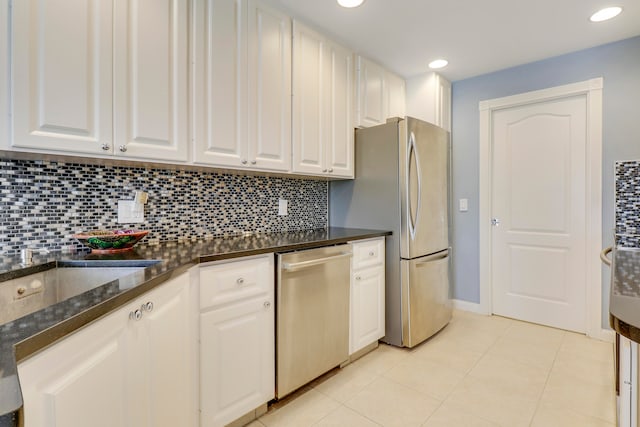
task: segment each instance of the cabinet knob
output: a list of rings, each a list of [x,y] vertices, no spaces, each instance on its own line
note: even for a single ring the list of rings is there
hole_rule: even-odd
[[[361,281],[361,276],[356,276],[356,278],[355,279],[359,281],[360,279]]]
[[[256,160],[252,160],[251,163],[253,165],[254,165],[258,162]]]
[[[334,172],[333,171],[333,168],[329,168],[328,171],[330,173]]]
[[[323,169],[322,172],[325,173],[327,172],[327,169]]]
[[[263,303],[265,309],[269,309],[271,305],[272,304],[268,301],[265,301],[264,304]]]
[[[154,306],[154,304],[150,301],[142,305],[141,308],[142,311],[150,312],[153,310]]]
[[[376,254],[372,251],[370,251],[369,254],[369,256],[373,256]]]
[[[124,152],[128,151],[127,150],[127,149],[126,145],[120,145],[119,147],[119,151]]]
[[[142,311],[138,309],[137,309],[134,311],[130,312],[129,317],[131,320],[140,321],[143,315]]]
[[[244,278],[241,277],[237,279],[236,283],[239,285],[245,284],[244,283]]]
[[[244,165],[248,164],[247,163],[247,160],[244,159],[240,162]]]
[[[110,144],[106,143],[104,143],[101,145],[101,149],[104,151],[109,151],[111,149]]]

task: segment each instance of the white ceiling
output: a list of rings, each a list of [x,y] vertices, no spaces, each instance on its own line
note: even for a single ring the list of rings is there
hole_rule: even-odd
[[[313,26],[335,39],[344,43],[358,52],[377,61],[406,78],[429,71],[427,65],[429,61],[441,57],[449,59],[449,65],[439,72],[449,80],[454,81],[635,36],[640,34],[640,0],[634,0],[430,0],[366,0],[362,6],[352,9],[345,9],[337,5],[336,0],[271,0],[290,13],[293,17]],[[623,6],[623,13],[611,21],[592,23],[587,18],[600,8],[611,5]]]

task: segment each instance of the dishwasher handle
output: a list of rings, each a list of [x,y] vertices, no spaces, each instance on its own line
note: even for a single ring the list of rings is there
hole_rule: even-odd
[[[291,271],[321,264],[342,258],[351,257],[352,252],[343,252],[343,253],[333,256],[326,257],[293,263],[282,262],[282,269],[285,271]]]

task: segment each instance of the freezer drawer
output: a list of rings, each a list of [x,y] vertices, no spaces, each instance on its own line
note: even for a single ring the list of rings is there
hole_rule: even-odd
[[[449,251],[445,250],[435,254],[410,260],[401,260],[402,300],[402,327],[403,345],[407,347],[413,347],[430,337],[445,326],[450,321],[452,314],[452,308],[449,296]]]

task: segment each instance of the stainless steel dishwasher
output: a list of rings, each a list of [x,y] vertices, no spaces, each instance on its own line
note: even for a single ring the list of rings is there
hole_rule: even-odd
[[[276,396],[281,398],[348,359],[349,343],[349,299],[351,247],[347,243],[335,246],[278,254],[276,332],[277,347]]]

